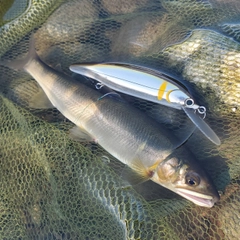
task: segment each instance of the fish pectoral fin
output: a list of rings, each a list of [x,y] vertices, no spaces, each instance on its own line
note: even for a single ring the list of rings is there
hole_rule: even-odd
[[[32,97],[29,101],[29,107],[32,108],[41,109],[45,109],[54,108],[53,104],[50,101],[45,93],[42,89],[42,88],[39,87],[39,91],[34,95]]]
[[[129,165],[125,165],[121,175],[123,179],[124,180],[130,185],[137,185],[144,182],[148,181],[152,176],[152,171],[144,166],[140,159],[136,159]]]
[[[126,183],[126,185],[124,187],[137,185],[147,181],[149,180],[149,177],[146,175],[139,174],[139,172],[137,172],[128,166],[126,165],[123,170],[121,176],[121,177]]]
[[[80,127],[76,126],[75,126],[69,130],[69,134],[70,138],[76,141],[79,141],[84,142],[82,141],[91,142],[96,142],[96,140],[91,137],[85,130]]]

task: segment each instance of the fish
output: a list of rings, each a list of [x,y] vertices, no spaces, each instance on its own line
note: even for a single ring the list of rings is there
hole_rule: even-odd
[[[126,173],[134,173],[141,182],[151,180],[159,184],[180,195],[198,205],[211,208],[220,198],[217,190],[211,179],[204,170],[194,156],[184,145],[176,147],[176,137],[153,119],[137,109],[113,95],[102,96],[100,92],[52,68],[43,62],[37,54],[35,50],[34,37],[32,36],[30,41],[29,52],[24,58],[11,61],[1,61],[0,64],[16,70],[23,70],[32,76],[37,81],[44,93],[32,97],[38,105],[42,103],[48,107],[55,107],[68,119],[76,125],[69,132],[79,138],[83,133],[96,142],[104,149],[126,166]],[[44,94],[49,101],[43,100]]]
[[[133,64],[125,63],[118,63],[105,63],[93,64],[89,63],[78,64],[74,64],[69,67],[71,71],[95,79],[100,82],[101,86],[106,86],[116,91],[153,102],[184,111],[197,128],[212,142],[217,145],[222,144],[219,138],[216,134],[204,120],[206,113],[206,109],[204,106],[200,106],[195,103],[192,97],[185,87],[176,82],[176,80],[165,74],[155,70],[145,67]]]

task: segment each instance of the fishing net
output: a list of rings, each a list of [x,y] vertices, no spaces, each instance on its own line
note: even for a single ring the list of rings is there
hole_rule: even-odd
[[[210,209],[197,206],[152,182],[148,182],[132,187],[123,187],[120,171],[124,166],[96,144],[92,143],[72,141],[68,133],[73,124],[66,119],[55,109],[35,109],[28,107],[31,96],[39,91],[39,87],[31,76],[21,71],[14,71],[0,65],[0,133],[0,239],[167,239],[210,239],[239,239],[240,199],[240,114],[239,109],[240,67],[240,24],[239,20],[240,4],[238,0],[177,0],[101,0],[74,0],[70,1],[44,0],[20,0],[16,1],[0,0],[0,58],[6,60],[20,58],[27,53],[31,33],[35,32],[36,48],[39,56],[50,66],[74,77],[90,85],[89,80],[75,75],[68,70],[69,65],[78,62],[122,61],[151,67],[162,71],[174,77],[187,86],[198,103],[207,107],[206,122],[214,129],[223,142],[220,146],[212,145],[198,130],[193,134],[186,144],[212,178],[218,190],[222,192],[220,202]],[[183,129],[185,121],[182,112],[133,98],[125,98],[134,106],[172,129]]]

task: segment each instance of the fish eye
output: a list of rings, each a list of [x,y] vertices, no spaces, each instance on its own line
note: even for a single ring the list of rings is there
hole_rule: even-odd
[[[193,179],[188,179],[188,184],[191,185],[195,185],[196,183],[197,182]]]
[[[199,176],[195,173],[190,173],[192,174],[187,174],[186,177],[186,184],[190,186],[195,186],[199,185],[200,181],[200,180]]]

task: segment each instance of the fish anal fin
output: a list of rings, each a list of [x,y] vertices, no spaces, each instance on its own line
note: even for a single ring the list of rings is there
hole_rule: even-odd
[[[76,126],[75,126],[69,130],[69,135],[72,140],[83,142],[83,141],[86,142],[97,142],[94,138],[89,135],[83,128]]]
[[[29,107],[32,108],[41,109],[45,109],[54,108],[53,104],[50,101],[45,93],[42,89],[42,88],[39,87],[39,91],[34,95],[33,95],[29,101]]]

